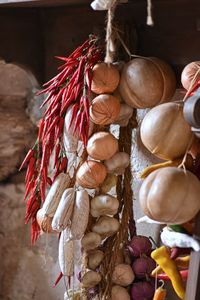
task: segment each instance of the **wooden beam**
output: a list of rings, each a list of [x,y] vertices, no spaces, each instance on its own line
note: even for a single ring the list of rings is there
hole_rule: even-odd
[[[198,252],[192,251],[191,254],[191,256],[189,268],[189,276],[187,281],[187,285],[186,292],[185,300],[199,300],[200,298],[200,251]],[[200,213],[199,213],[196,219],[195,230],[194,236],[200,243]]]
[[[1,1],[0,2],[0,7],[41,7],[58,6],[77,5],[81,5],[85,4],[90,5],[91,1],[89,0],[3,0]]]

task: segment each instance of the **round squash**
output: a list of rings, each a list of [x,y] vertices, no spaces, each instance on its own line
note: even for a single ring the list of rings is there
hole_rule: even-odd
[[[185,66],[185,67],[182,72],[181,77],[181,82],[184,88],[187,90],[196,84],[196,82],[200,80],[200,61],[194,61]]]
[[[152,57],[150,58],[137,58],[132,60],[125,65],[122,73],[119,88],[122,97],[127,104],[135,108],[149,108],[168,101],[170,100],[174,93],[176,88],[176,81],[174,73],[169,65],[163,61],[157,58]]]
[[[167,167],[165,168],[159,169],[151,173],[143,182],[139,192],[139,199],[141,207],[145,215],[156,221],[161,222],[168,224],[181,224],[190,220],[197,214],[200,208],[200,183],[196,176],[189,171],[184,171],[183,169],[174,167]]]
[[[193,134],[188,124],[185,120],[183,116],[183,108],[180,104],[176,103],[165,103],[153,108],[147,113],[142,122],[140,132],[142,141],[146,148],[152,153],[156,156],[162,159],[171,160],[178,158],[184,155],[188,146],[192,142]]]

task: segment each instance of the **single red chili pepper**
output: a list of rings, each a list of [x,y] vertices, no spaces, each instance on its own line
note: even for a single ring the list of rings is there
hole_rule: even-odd
[[[58,144],[56,145],[55,154],[54,167],[55,168],[59,157],[61,146],[60,148],[60,144]]]
[[[45,180],[42,178],[40,182],[40,188],[41,198],[44,203],[46,196],[45,194],[46,190]]]
[[[40,228],[38,223],[37,222],[36,218],[34,218],[36,217],[32,218],[31,227],[31,241],[32,245],[34,245],[38,238],[40,234]]]
[[[25,201],[27,197],[31,191],[31,190],[34,186],[35,183],[33,179],[32,181],[29,181],[26,189],[24,197],[24,201]]]
[[[56,286],[59,282],[63,276],[62,272],[60,272],[53,286],[53,287],[57,287]]]
[[[67,171],[68,161],[67,157],[64,157],[61,162],[59,169],[60,173],[63,172],[65,173]]]
[[[47,182],[49,185],[50,187],[52,185],[52,181],[50,177],[47,177]]]
[[[59,121],[60,120],[60,116],[56,116],[55,118],[48,129],[46,135],[47,135],[53,130],[51,129],[55,129],[54,128]]]
[[[44,100],[40,107],[40,109],[44,107],[51,99],[51,98],[55,96],[54,92],[55,94],[55,91],[50,91],[48,94],[47,98]]]
[[[74,94],[72,93],[62,107],[61,106],[60,116],[64,115],[69,106],[70,106],[75,99],[74,98]]]
[[[68,124],[68,129],[70,129],[73,123],[79,109],[79,105],[76,103],[72,106],[71,110],[72,108],[72,116],[70,122],[69,126]]]
[[[166,273],[158,273],[160,274],[156,274],[156,278],[159,280],[164,280],[169,281],[170,279]],[[186,281],[188,277],[188,270],[183,270],[179,271],[179,272],[183,281]],[[153,277],[155,277],[154,275]]]
[[[86,114],[87,122],[89,119],[89,99],[87,97],[83,97],[83,102]]]
[[[32,149],[30,149],[27,154],[22,163],[19,169],[20,172],[21,170],[25,165],[31,158],[34,154],[34,150]]]
[[[25,178],[25,182],[29,181],[33,175],[35,171],[35,164],[36,160],[34,156],[32,156],[29,161],[27,169],[26,177]]]
[[[43,148],[42,158],[40,167],[40,171],[41,173],[43,169],[46,165],[47,167],[47,154],[49,146],[47,143],[46,143]]]
[[[38,142],[40,142],[42,137],[44,126],[45,123],[44,119],[41,119],[39,124],[38,137]]]

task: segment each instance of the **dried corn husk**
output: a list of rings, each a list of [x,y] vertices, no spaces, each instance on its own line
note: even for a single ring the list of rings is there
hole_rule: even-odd
[[[70,236],[69,230],[65,229],[61,234],[59,244],[59,257],[58,255],[60,268],[64,276],[72,276],[74,272],[74,241],[69,239],[69,234]]]
[[[73,212],[75,196],[75,192],[74,188],[67,188],[63,193],[61,199],[57,208],[54,216],[52,222],[52,228],[57,231],[61,231],[65,229],[71,223],[71,219],[70,221]]]
[[[42,209],[45,215],[52,217],[53,217],[60,201],[63,193],[64,191],[68,186],[70,182],[70,177],[64,173],[62,173],[58,175],[51,187],[48,193],[44,203]]]
[[[76,192],[76,196],[73,214],[72,219],[71,232],[73,240],[74,239],[81,239],[84,234],[87,227],[89,215],[89,208],[90,210],[89,201],[89,196],[86,190],[81,190]]]

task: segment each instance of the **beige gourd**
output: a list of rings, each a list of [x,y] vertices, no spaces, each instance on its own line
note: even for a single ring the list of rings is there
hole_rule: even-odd
[[[87,192],[88,191],[82,190],[78,191],[76,191],[76,196],[73,214],[72,216],[71,229],[71,234],[73,239],[77,240],[81,239],[84,234],[87,227],[89,216],[89,211],[90,207],[89,200],[89,196]]]
[[[101,94],[93,99],[90,108],[90,118],[95,124],[104,125],[112,124],[118,117],[120,112],[120,103],[118,98],[112,95],[106,94]]]
[[[109,159],[104,161],[104,166],[105,164],[108,173],[113,173],[117,175],[122,175],[125,171],[125,170],[128,166],[130,162],[130,158],[128,154],[124,152],[119,152],[115,154]]]
[[[74,273],[74,252],[75,248],[74,245],[74,241],[69,239],[69,231],[65,229],[65,230],[61,232],[61,234],[59,242],[59,252],[58,256],[60,268],[63,275],[66,276],[72,276]]]
[[[62,196],[55,213],[52,222],[52,228],[58,232],[63,230],[68,226],[70,225],[71,221],[72,212],[73,212],[75,196],[75,192],[74,188],[68,188],[63,192]]]
[[[95,94],[112,93],[117,87],[119,83],[120,77],[119,72],[115,66],[111,64],[108,64],[103,62],[98,64],[97,64],[93,67],[92,72],[92,76],[91,91],[95,93]]]
[[[111,294],[111,300],[131,300],[131,298],[127,290],[125,290],[127,289],[118,285],[116,285],[112,287]]]
[[[125,102],[129,105],[135,108],[147,108],[155,106],[161,103],[166,102],[170,100],[174,93],[176,88],[176,81],[174,73],[169,65],[163,61],[157,58],[153,57],[147,58],[136,58],[132,60],[125,65],[121,75],[120,85],[119,86],[120,92]]]
[[[103,239],[113,235],[119,230],[120,224],[118,220],[112,217],[106,216],[101,216],[95,224],[93,225],[92,230],[94,232],[100,235],[102,238]]]
[[[107,215],[114,215],[117,213],[119,205],[119,203],[118,199],[110,195],[106,195],[108,194],[104,195],[99,195],[95,197],[91,200],[91,205],[90,212],[92,216],[96,218],[100,216]]]
[[[89,252],[87,259],[87,265],[89,269],[94,270],[100,265],[104,257],[104,253],[100,250],[96,250]]]
[[[140,130],[141,139],[146,148],[152,153],[158,157],[162,159],[169,160],[173,160],[180,157],[184,155],[187,149],[190,145],[192,141],[193,135],[191,131],[190,127],[185,120],[183,116],[183,108],[181,104],[175,103],[166,103],[158,106],[152,109],[147,113],[142,122]]]
[[[127,286],[131,284],[134,281],[135,277],[135,276],[132,269],[130,265],[126,264],[119,264],[115,266],[112,276],[112,282],[115,284],[122,286]]]
[[[107,132],[98,132],[94,134],[93,134],[88,141],[87,150],[88,154],[94,159],[99,160],[106,160],[112,157],[118,150],[118,141],[111,133]]]
[[[97,233],[93,232],[89,232],[85,234],[81,241],[81,244],[85,251],[87,251],[92,250],[96,248],[100,245],[102,240],[101,236]]]
[[[126,127],[128,124],[129,120],[132,116],[133,112],[133,108],[130,106],[124,103],[121,104],[121,105],[119,114],[117,118],[115,119],[114,124],[117,124],[121,126],[122,127]]]
[[[186,171],[180,168],[172,167],[167,167],[165,168],[159,169],[151,173],[143,182],[139,192],[139,199],[141,207],[145,215],[154,220],[160,222],[168,224],[181,224],[186,222],[192,219],[198,212],[200,208],[200,183],[197,177],[190,172],[191,171]]]
[[[101,275],[98,273],[94,271],[89,271],[85,273],[81,279],[81,281],[82,287],[86,288],[90,288],[94,287],[101,282]]]
[[[57,176],[50,189],[44,202],[42,209],[43,213],[47,216],[53,217],[60,201],[63,193],[64,191],[68,186],[70,182],[70,178],[67,174],[63,173],[62,173]]]
[[[106,168],[102,163],[90,160],[88,160],[83,163],[78,170],[76,176],[76,182],[81,186],[85,188],[94,189],[100,186],[103,182],[106,177],[107,172]]]

